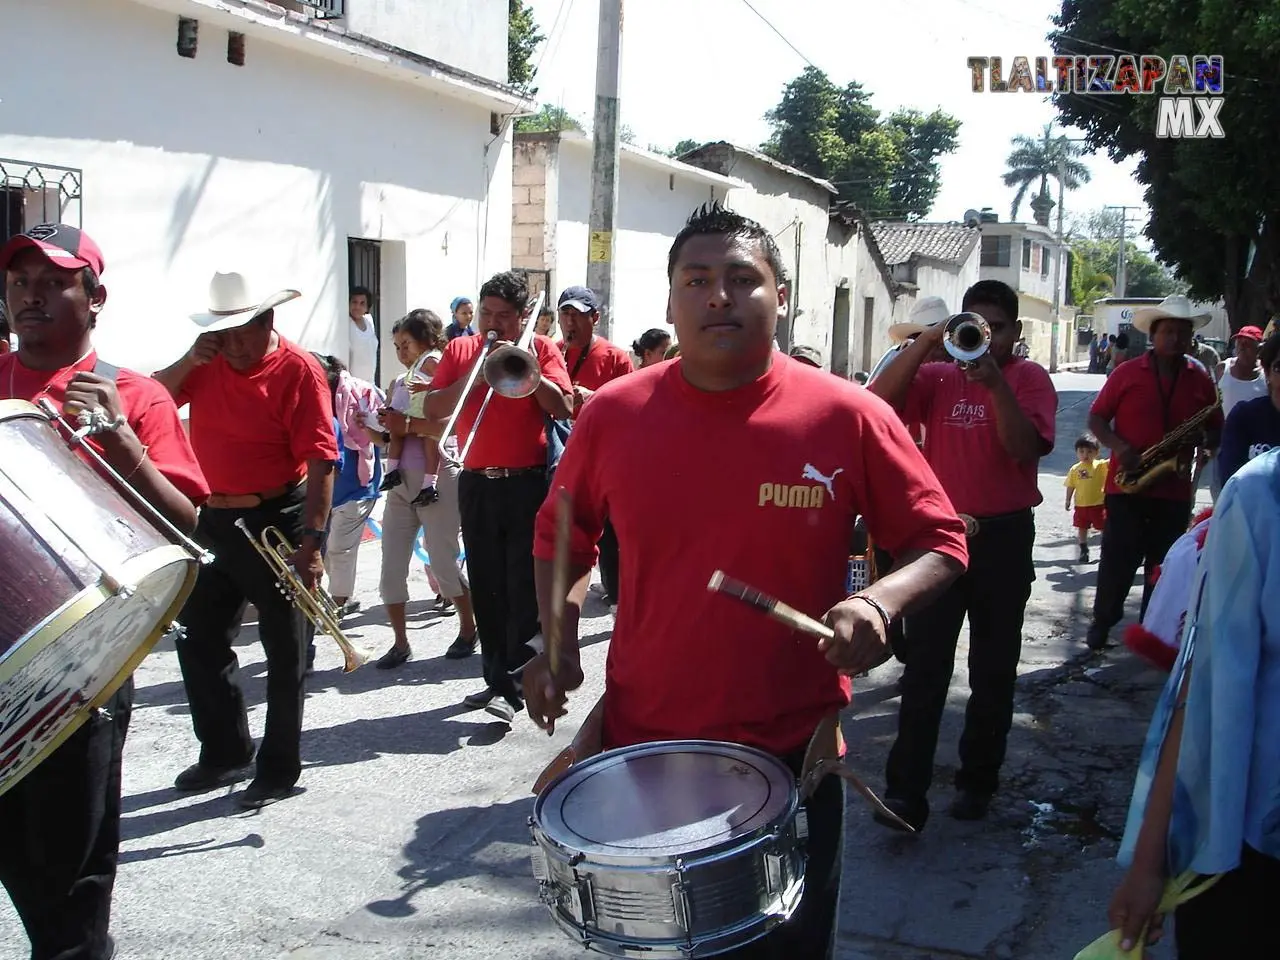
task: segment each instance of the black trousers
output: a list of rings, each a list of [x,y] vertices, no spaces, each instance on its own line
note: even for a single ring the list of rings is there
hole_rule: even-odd
[[[275,526],[295,546],[301,541],[305,484],[282,497],[249,509],[203,509],[194,537],[217,556],[213,563],[200,569],[195,587],[179,618],[187,633],[177,644],[180,665],[190,707],[195,734],[201,745],[199,762],[214,768],[234,768],[251,760],[255,750],[248,726],[245,698],[234,647],[248,603],[253,602],[258,614],[258,633],[267,658],[266,727],[257,756],[257,779],[270,786],[288,787],[296,783],[301,771],[300,744],[303,711],[305,652],[314,631],[302,613],[280,593],[274,571],[234,523],[242,518],[256,538],[266,526]]]
[[[922,801],[931,785],[938,734],[953,671],[957,639],[967,613],[970,625],[969,677],[971,690],[959,747],[961,766],[955,778],[956,788],[986,795],[996,792],[1012,719],[1015,685],[1021,649],[1024,612],[1034,578],[1032,555],[1035,531],[1033,513],[1030,509],[996,518],[979,518],[979,531],[969,539],[970,566],[937,601],[919,613],[906,617],[900,657],[906,666],[902,677],[898,735],[888,757],[886,795],[901,800]]]
[[[602,587],[607,601],[617,604],[619,593],[619,548],[616,533],[607,518],[599,544],[599,567]]]
[[[1280,956],[1280,929],[1271,921],[1270,912],[1280,900],[1280,860],[1266,856],[1246,845],[1243,849],[1240,865],[1220,878],[1215,885],[1176,909],[1174,917],[1174,929],[1178,960],[1217,960],[1231,953],[1226,944],[1248,945],[1239,955],[1259,958]]]
[[[891,651],[900,663],[904,663],[902,649],[903,651],[904,621],[902,617],[891,622],[888,637]],[[880,578],[886,575],[892,570],[894,559],[883,549],[873,546],[874,562]]]
[[[134,684],[131,679],[52,754],[0,798],[0,818],[6,835],[0,846],[0,877],[30,938],[33,960],[104,960],[110,955],[109,923],[112,894],[116,874],[120,828],[122,756],[132,708]]]
[[[1107,516],[1103,533],[1091,627],[1088,635],[1094,646],[1104,641],[1108,632],[1123,619],[1125,602],[1133,584],[1133,579],[1139,566],[1144,567],[1144,584],[1140,618],[1145,615],[1152,588],[1150,574],[1154,567],[1162,563],[1169,548],[1187,530],[1191,517],[1192,501],[1167,499],[1133,494],[1111,494],[1106,497]]]
[[[483,677],[490,690],[514,703],[521,701],[519,686],[510,673],[522,667],[533,654],[527,643],[540,631],[532,555],[535,518],[548,492],[548,478],[542,469],[493,479],[465,469],[458,479],[461,523],[477,630],[480,640]]]
[[[829,775],[823,779],[805,805],[808,817],[809,835],[807,845],[808,861],[805,873],[805,886],[800,904],[790,920],[761,939],[736,950],[718,955],[726,960],[828,960],[832,957],[837,926],[842,872],[843,837],[846,794],[844,781],[839,776]],[[784,758],[795,775],[799,777],[803,761],[803,752]]]

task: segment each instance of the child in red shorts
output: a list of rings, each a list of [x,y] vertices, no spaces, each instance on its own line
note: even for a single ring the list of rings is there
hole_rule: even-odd
[[[1097,459],[1100,448],[1098,441],[1091,433],[1084,433],[1076,440],[1075,449],[1078,461],[1068,472],[1064,484],[1066,488],[1065,509],[1072,510],[1073,494],[1075,501],[1073,523],[1078,535],[1080,562],[1089,562],[1088,533],[1090,528],[1101,532],[1105,523],[1105,490],[1109,461]]]

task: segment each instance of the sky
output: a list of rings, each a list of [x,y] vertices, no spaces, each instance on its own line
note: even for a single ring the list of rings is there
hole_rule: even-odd
[[[872,104],[885,115],[903,106],[928,111],[940,107],[961,121],[958,150],[941,160],[942,184],[930,220],[959,221],[967,209],[990,208],[1007,221],[1014,190],[1000,182],[1013,135],[1036,136],[1057,116],[1047,95],[1024,93],[972,93],[967,59],[971,56],[1003,56],[1006,78],[1013,56],[1052,56],[1046,37],[1059,3],[1049,0],[895,0],[624,0],[621,100],[621,121],[635,132],[637,145],[667,147],[687,138],[757,147],[770,136],[764,113],[778,103],[784,86],[812,61],[839,86],[856,79],[872,96]],[[528,0],[545,41],[536,52],[538,101],[559,105],[588,124],[593,113],[599,0]],[[1136,161],[1117,164],[1101,152],[1086,158],[1092,182],[1065,197],[1067,218],[1109,205],[1128,205],[1131,229],[1146,222],[1143,188],[1132,176]],[[1018,220],[1032,219],[1025,199]],[[1080,130],[1057,130],[1079,138]]]

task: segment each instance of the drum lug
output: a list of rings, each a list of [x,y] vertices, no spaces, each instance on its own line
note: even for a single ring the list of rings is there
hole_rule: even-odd
[[[784,857],[776,853],[767,853],[764,857],[767,888],[771,895],[781,892],[784,885]]]
[[[569,891],[571,908],[578,923],[584,926],[595,923],[594,901],[590,877],[580,877],[575,874],[574,882]]]
[[[549,868],[546,857],[540,846],[535,843],[530,854],[533,875],[541,887],[548,886],[551,878]]]
[[[803,841],[807,840],[809,833],[809,828],[807,810],[804,806],[800,806],[796,811],[795,824],[795,834],[798,840]]]
[[[675,864],[677,872],[677,878],[671,889],[674,915],[676,924],[688,934],[692,932],[693,926],[692,907],[689,896],[689,888],[684,879],[685,864],[683,858],[678,858]]]

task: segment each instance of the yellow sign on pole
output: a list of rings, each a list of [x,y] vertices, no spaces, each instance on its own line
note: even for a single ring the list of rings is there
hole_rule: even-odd
[[[589,263],[608,263],[611,259],[612,233],[608,231],[594,231],[590,233],[589,250]]]

